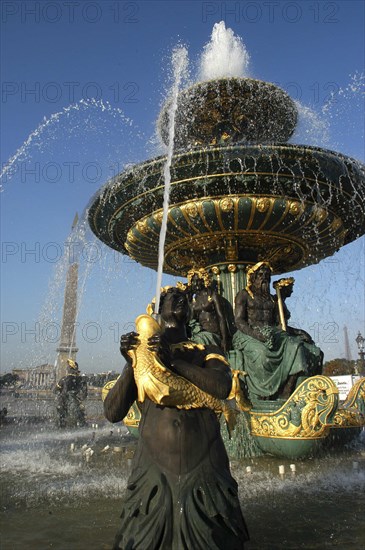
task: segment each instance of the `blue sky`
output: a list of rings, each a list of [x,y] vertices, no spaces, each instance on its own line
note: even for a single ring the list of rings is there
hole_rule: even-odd
[[[321,124],[305,126],[295,140],[336,150],[364,161],[363,113],[359,84],[364,73],[364,3],[360,1],[254,1],[246,2],[150,1],[54,2],[2,1],[1,58],[2,95],[1,162],[4,167],[29,137],[34,135],[3,180],[1,199],[2,277],[1,281],[2,371],[55,360],[57,330],[52,323],[59,323],[62,300],[63,245],[68,236],[75,212],[82,213],[96,190],[126,164],[145,160],[155,155],[154,124],[170,81],[170,53],[178,41],[188,47],[192,75],[204,45],[209,41],[213,25],[223,19],[244,42],[250,55],[249,76],[277,83],[325,122],[327,132]],[[93,261],[81,267],[80,279],[83,295],[78,318],[79,361],[83,370],[93,372],[120,368],[118,336],[130,328],[135,318],[154,294],[156,274],[114,254],[102,246],[91,245],[83,255],[93,253]],[[355,338],[358,330],[364,331],[364,241],[364,237],[320,264],[294,274],[296,281],[295,293],[288,304],[294,322],[310,331],[324,350],[326,359],[344,355],[343,326],[348,326],[352,357],[356,356]],[[333,101],[322,114],[332,92]],[[46,293],[50,282],[53,294]],[[46,331],[39,323],[48,323]]]

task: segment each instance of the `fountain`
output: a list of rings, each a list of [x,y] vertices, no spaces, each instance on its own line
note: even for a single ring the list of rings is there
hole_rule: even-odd
[[[87,398],[87,385],[85,380],[81,377],[77,362],[73,361],[72,359],[68,359],[68,373],[57,382],[55,390],[57,397],[57,425],[62,428],[69,426],[86,426],[84,405],[81,403]]]
[[[232,303],[236,293],[246,285],[246,266],[267,258],[277,274],[314,263],[364,233],[363,214],[364,181],[361,164],[342,155],[319,149],[274,143],[288,138],[297,116],[294,106],[283,92],[263,83],[262,100],[265,106],[265,90],[277,94],[276,109],[287,100],[288,114],[285,128],[276,125],[274,134],[258,116],[259,131],[249,118],[224,119],[212,108],[211,115],[200,120],[202,133],[177,136],[180,150],[175,150],[171,165],[172,182],[167,222],[165,272],[185,276],[191,263],[207,268],[224,297]],[[19,426],[13,431],[11,426],[2,427],[2,474],[1,489],[4,517],[3,548],[31,547],[63,549],[108,548],[118,524],[116,511],[128,477],[131,440],[123,426],[111,434],[109,425],[98,428],[95,424],[90,429],[55,431],[47,427]],[[250,457],[231,461],[231,470],[239,485],[240,496],[251,537],[250,549],[347,547],[360,547],[363,539],[361,524],[364,502],[364,461],[363,440],[353,441],[352,445],[338,449],[336,457],[319,448],[319,456],[307,460],[282,458],[263,456],[253,456],[259,449],[253,435]],[[102,240],[120,252],[137,258],[140,264],[157,268],[157,241],[162,219],[164,158],[158,158],[119,175],[98,194],[90,211],[91,226]],[[331,411],[332,429],[325,420],[318,443],[329,441],[328,432],[358,431],[362,386],[358,386],[341,406],[337,406],[336,393],[320,388],[319,395],[330,398],[336,407]],[[233,87],[239,91],[250,89],[261,95],[261,87],[252,79],[238,80],[234,75],[211,86],[223,95]],[[262,410],[242,414],[236,432],[246,435],[253,418],[263,419]],[[233,455],[246,454],[238,437],[227,444]],[[138,410],[131,408],[128,420],[132,426],[138,424]],[[205,85],[200,84],[181,94],[182,100],[191,93],[196,99],[195,90]],[[230,361],[235,365],[235,352],[230,351]],[[205,90],[197,103],[205,103]],[[192,114],[198,118],[202,113],[193,109]],[[161,134],[165,132],[161,113]],[[309,451],[296,451],[301,457]]]
[[[175,126],[173,155],[151,159],[119,174],[99,191],[93,199],[89,211],[89,224],[96,236],[105,244],[145,266],[157,270],[159,237],[162,232],[165,239],[163,269],[166,274],[185,277],[191,268],[207,270],[219,290],[220,295],[234,307],[235,297],[246,287],[248,267],[265,261],[276,275],[298,270],[326,258],[365,233],[365,189],[364,166],[352,158],[322,148],[289,144],[289,140],[295,129],[298,117],[296,105],[286,93],[274,84],[246,77],[228,76],[197,83],[180,92],[177,97],[167,101],[161,111],[157,125],[162,141],[171,148],[170,112],[173,106]],[[359,380],[343,405],[339,405],[338,392],[332,380],[317,373],[297,386],[289,399],[258,400],[249,395],[253,405],[250,413],[242,413],[233,441],[227,442],[232,457],[237,458],[261,452],[296,458],[312,454],[329,435],[332,428],[346,430],[355,435],[364,424],[363,405],[365,379]],[[237,350],[232,348],[227,352],[231,367],[242,371],[245,367]],[[164,208],[164,170],[169,163],[169,204]],[[129,415],[132,427],[138,423],[138,412],[135,407]]]

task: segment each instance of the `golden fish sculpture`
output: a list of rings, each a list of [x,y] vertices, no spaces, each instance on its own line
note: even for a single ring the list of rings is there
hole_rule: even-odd
[[[154,318],[148,315],[140,315],[136,320],[136,330],[139,334],[137,346],[127,352],[132,360],[132,365],[134,369],[134,376],[138,392],[138,401],[143,402],[147,397],[156,404],[175,407],[181,409],[188,409],[206,407],[218,412],[223,412],[226,418],[229,429],[233,429],[234,419],[237,412],[233,402],[227,402],[235,397],[239,387],[238,371],[234,371],[232,390],[228,400],[222,400],[210,395],[185,378],[173,372],[162,364],[156,352],[152,351],[148,348],[148,341],[150,337],[159,334],[162,330]],[[240,410],[247,410],[251,407],[245,402],[245,409]],[[243,395],[238,401],[243,402]]]

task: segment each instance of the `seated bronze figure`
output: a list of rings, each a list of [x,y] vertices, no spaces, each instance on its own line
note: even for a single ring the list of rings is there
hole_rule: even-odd
[[[303,335],[285,330],[279,324],[278,302],[270,292],[271,268],[268,262],[259,262],[247,271],[247,287],[237,294],[235,302],[235,318],[237,330],[233,338],[233,345],[236,350],[241,352],[243,356],[243,368],[247,374],[246,381],[251,399],[287,399],[295,388],[299,377],[317,374],[322,362],[322,354],[317,347],[318,353],[314,353],[313,348],[309,354],[309,346],[312,346]]]

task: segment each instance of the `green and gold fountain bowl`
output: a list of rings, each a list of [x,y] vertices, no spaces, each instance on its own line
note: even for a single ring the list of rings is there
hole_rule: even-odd
[[[318,262],[365,233],[365,167],[355,160],[332,151],[306,146],[282,144],[264,145],[233,144],[229,145],[209,146],[174,154],[171,167],[171,187],[166,238],[164,272],[182,276],[192,267],[207,267],[220,264],[251,264],[261,260],[270,261],[275,273],[292,271]],[[156,269],[158,264],[158,242],[162,219],[164,186],[163,173],[166,157],[159,157],[139,165],[120,174],[104,186],[93,198],[89,210],[89,222],[92,230],[101,241],[145,266]]]

